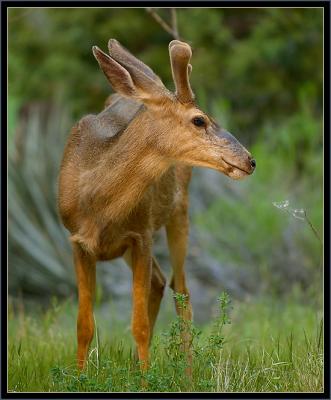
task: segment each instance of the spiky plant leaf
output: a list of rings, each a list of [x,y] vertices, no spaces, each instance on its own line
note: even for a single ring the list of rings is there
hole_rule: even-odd
[[[19,289],[24,293],[39,295],[65,295],[75,292],[75,279],[68,236],[59,219],[56,202],[57,184],[57,178],[65,140],[70,128],[70,121],[67,112],[59,106],[34,105],[28,107],[25,111],[25,118],[20,119],[16,140],[19,144],[9,156],[8,164],[9,172],[8,188],[9,192],[9,212],[8,216],[9,228],[9,287],[11,294],[15,295]]]

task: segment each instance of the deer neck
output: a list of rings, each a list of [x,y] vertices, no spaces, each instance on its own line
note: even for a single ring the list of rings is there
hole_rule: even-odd
[[[88,185],[92,186],[88,198],[92,200],[89,206],[89,210],[93,207],[97,215],[100,214],[100,209],[107,213],[107,220],[118,221],[126,217],[140,202],[148,187],[159,179],[162,175],[170,166],[170,162],[158,152],[153,144],[153,136],[158,134],[153,126],[152,122],[144,112],[134,119],[128,127],[121,135],[117,141],[90,175],[88,180],[83,178],[81,181],[89,182]]]

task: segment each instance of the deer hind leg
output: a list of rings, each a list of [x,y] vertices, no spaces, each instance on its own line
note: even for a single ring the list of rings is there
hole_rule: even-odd
[[[95,288],[96,272],[96,263],[92,256],[87,253],[77,244],[73,243],[74,260],[78,287],[79,305],[77,324],[77,337],[78,341],[77,358],[78,368],[82,370],[85,366],[89,347],[93,337],[94,331],[93,305]]]
[[[151,331],[150,341],[151,343],[153,332],[154,326],[157,318],[161,302],[163,297],[166,280],[155,258],[153,256],[152,263],[152,271],[151,290],[150,292],[148,308]]]
[[[175,303],[177,315],[181,317],[186,323],[182,332],[182,348],[187,354],[188,367],[186,373],[191,376],[192,353],[191,346],[191,335],[189,327],[189,324],[192,320],[192,308],[190,300],[190,295],[186,283],[185,271],[184,267],[187,250],[188,231],[189,227],[187,208],[183,206],[183,207],[177,210],[166,227],[167,237],[171,263],[173,269],[173,273],[170,286],[175,293],[186,295],[183,303],[175,299]]]

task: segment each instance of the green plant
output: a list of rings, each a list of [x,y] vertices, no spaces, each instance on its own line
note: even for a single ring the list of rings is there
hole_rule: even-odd
[[[16,133],[17,145],[15,149],[9,156],[9,181],[8,185],[10,202],[9,203],[9,290],[19,287],[30,294],[49,294],[49,285],[52,281],[52,295],[64,295],[74,291],[75,282],[72,267],[70,248],[65,230],[59,222],[57,210],[57,176],[60,163],[63,144],[70,125],[68,114],[62,107],[56,106],[48,109],[41,105],[33,105],[26,110],[27,118],[20,121]]]
[[[321,392],[323,388],[323,316],[321,311],[293,299],[286,302],[277,298],[264,297],[257,301],[235,302],[231,311],[232,325],[228,325],[231,305],[228,295],[222,294],[219,300],[216,318],[211,325],[202,327],[201,333],[193,342],[194,351],[192,380],[188,381],[183,372],[185,365],[173,364],[173,358],[167,354],[169,339],[175,357],[183,358],[174,350],[180,346],[180,333],[175,319],[168,328],[168,321],[161,321],[161,331],[166,330],[168,334],[166,338],[156,332],[152,346],[152,364],[143,377],[133,356],[131,335],[116,324],[112,332],[111,341],[99,340],[92,344],[88,367],[83,373],[77,371],[75,361],[75,331],[73,327],[77,305],[72,302],[54,304],[46,314],[41,310],[16,314],[15,309],[11,311],[9,322],[8,364],[9,390],[17,392],[143,392],[295,392]],[[96,316],[101,332],[109,326],[109,313],[98,307]],[[175,324],[177,333],[169,336]],[[148,385],[141,386],[142,376]],[[99,363],[96,359],[96,346],[99,354]]]
[[[190,368],[190,355],[192,351],[196,356],[199,352],[198,338],[201,332],[201,331],[194,326],[192,322],[184,318],[183,315],[187,307],[187,299],[188,295],[174,292],[173,297],[177,304],[178,314],[175,320],[171,324],[169,331],[163,333],[164,345],[165,353],[172,369],[172,385],[179,385],[178,389],[189,385],[189,378],[186,371]],[[178,376],[181,376],[181,380],[178,382]]]

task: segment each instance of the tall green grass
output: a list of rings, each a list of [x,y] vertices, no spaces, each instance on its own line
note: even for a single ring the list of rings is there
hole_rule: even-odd
[[[87,369],[82,373],[77,372],[75,364],[75,351],[76,347],[75,328],[76,304],[70,301],[61,304],[55,303],[46,311],[25,312],[23,308],[11,307],[9,315],[9,390],[19,392],[132,392],[142,391],[165,392],[323,392],[323,315],[310,305],[304,305],[291,300],[286,303],[268,298],[261,298],[258,302],[247,301],[231,305],[224,296],[216,309],[215,320],[203,328],[192,327],[194,356],[192,381],[185,376],[186,362],[180,351],[180,333],[182,325],[181,319],[163,320],[158,323],[151,350],[151,366],[144,378],[146,385],[142,386],[140,369],[134,357],[134,349],[129,326],[108,317],[98,307],[96,312],[97,333],[91,347]]]

